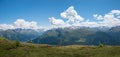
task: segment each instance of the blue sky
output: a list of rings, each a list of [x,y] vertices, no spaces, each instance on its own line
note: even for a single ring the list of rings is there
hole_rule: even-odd
[[[84,17],[86,19],[90,19],[90,21],[95,21],[94,17],[93,19],[93,14],[98,14],[103,15],[111,11],[112,10],[120,10],[120,0],[0,0],[0,24],[4,24],[3,23],[7,24],[11,24],[18,19],[23,19],[27,21],[36,21],[39,25],[44,26],[48,26],[50,23],[48,18],[54,16],[54,17],[59,19],[60,17],[61,19],[60,14],[60,13],[64,11],[70,7],[70,6],[74,6],[74,8],[80,16]]]

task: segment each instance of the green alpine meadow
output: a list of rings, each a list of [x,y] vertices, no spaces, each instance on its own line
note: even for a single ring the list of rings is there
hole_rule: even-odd
[[[120,57],[120,46],[106,46],[102,45],[104,46],[98,45],[100,46],[93,46],[81,45],[77,45],[61,46],[56,46],[44,44],[39,44],[27,43],[23,43],[16,41],[10,41],[4,38],[0,38],[0,57],[102,57],[100,56],[105,57]]]

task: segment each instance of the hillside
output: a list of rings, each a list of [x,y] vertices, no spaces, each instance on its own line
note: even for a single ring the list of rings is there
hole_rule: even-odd
[[[33,40],[34,43],[46,44],[57,45],[77,45],[75,44],[80,45],[99,45],[101,43],[107,45],[120,45],[120,26],[116,26],[118,27],[113,27],[109,29],[103,28],[88,28],[86,27],[73,29],[69,28],[61,28],[49,30],[42,35]]]
[[[0,38],[0,57],[120,57],[120,51],[119,53],[120,49],[120,46],[83,46],[79,45],[65,46],[58,46],[44,45],[38,44],[26,43],[22,43],[10,41],[4,38]]]
[[[44,32],[42,30],[38,30],[38,31],[31,29],[23,29],[17,28],[19,29],[12,29],[4,30],[0,30],[0,36],[3,37],[4,37],[10,40],[18,40],[22,42],[26,42],[32,39],[34,39],[42,34]]]
[[[33,43],[42,44],[58,45],[99,45],[101,43],[105,45],[120,45],[120,26],[118,26],[116,27],[109,28],[105,27],[98,27],[94,28],[84,27],[73,27],[59,28],[53,29],[46,31],[41,30],[25,29],[19,29],[21,28],[16,29],[0,30],[0,36],[10,40],[15,40],[13,41],[17,40],[21,42],[27,42],[31,40],[32,40]]]

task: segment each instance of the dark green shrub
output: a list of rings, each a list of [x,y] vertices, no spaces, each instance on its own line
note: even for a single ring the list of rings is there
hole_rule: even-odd
[[[33,43],[33,41],[31,40],[29,40],[28,43]]]
[[[101,43],[100,42],[99,47],[103,47],[105,45]]]
[[[19,40],[15,41],[15,46],[16,48],[20,46],[20,42],[18,41]]]

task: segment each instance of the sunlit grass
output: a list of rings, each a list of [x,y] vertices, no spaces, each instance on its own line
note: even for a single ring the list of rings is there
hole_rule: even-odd
[[[38,44],[26,43],[19,43],[21,44],[17,47],[13,47],[15,46],[15,42],[13,42],[6,40],[1,40],[0,38],[0,57],[120,57],[120,46],[105,46],[101,47],[97,46],[89,46],[79,45],[63,46],[59,46],[43,45]]]

